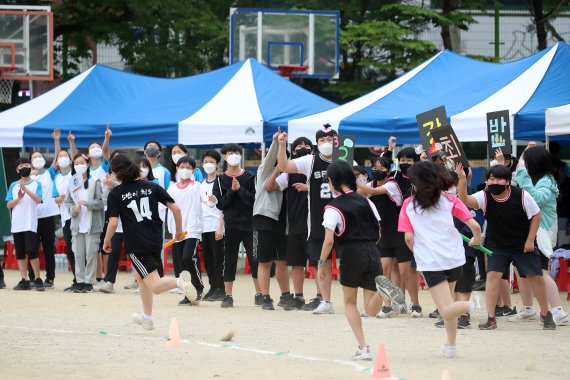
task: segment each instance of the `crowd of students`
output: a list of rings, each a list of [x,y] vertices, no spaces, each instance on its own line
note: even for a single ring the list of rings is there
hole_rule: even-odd
[[[519,160],[498,151],[479,192],[471,188],[471,171],[438,154],[430,156],[413,148],[402,148],[393,159],[397,139],[390,138],[387,152],[372,159],[370,170],[332,159],[336,131],[327,125],[315,132],[316,147],[308,137],[299,137],[288,146],[287,134],[277,131],[256,175],[242,168],[243,147],[227,143],[220,151],[208,150],[201,156],[202,173],[184,145],[173,145],[171,170],[160,164],[163,148],[157,140],[144,144],[144,156],[132,161],[123,150],[109,151],[112,132],[107,127],[103,144],[91,143],[85,153],[78,153],[71,131],[68,135],[69,151],[60,149],[60,131],[53,131],[55,158],[49,166],[40,151],[17,161],[15,168],[21,179],[11,184],[5,201],[12,212],[12,232],[21,280],[13,289],[20,290],[54,288],[55,274],[54,250],[56,218],[59,214],[74,279],[66,291],[76,293],[113,293],[120,255],[127,254],[133,264],[134,283],[124,287],[139,290],[144,311],[133,314],[132,321],[152,330],[152,296],[169,290],[185,295],[178,305],[196,305],[203,301],[219,302],[222,309],[234,307],[233,289],[241,244],[245,248],[253,282],[253,303],[263,310],[276,310],[270,294],[270,277],[275,276],[281,294],[277,306],[287,310],[303,310],[318,314],[334,314],[331,296],[333,248],[340,259],[340,280],[346,317],[359,344],[353,360],[371,360],[370,348],[366,343],[357,304],[357,289],[364,288],[364,315],[388,318],[403,313],[417,319],[425,315],[418,299],[420,272],[438,309],[429,315],[440,318],[436,326],[445,328],[447,338],[442,351],[447,358],[456,356],[456,329],[470,327],[472,316],[480,320],[479,330],[497,329],[497,316],[508,316],[510,321],[539,319],[545,330],[569,324],[569,317],[562,307],[554,280],[548,274],[549,259],[557,242],[559,218],[564,219],[569,210],[562,210],[559,187],[569,183],[562,162],[542,147],[529,145]],[[161,253],[166,227],[175,240],[172,246],[174,278],[164,276]],[[517,312],[510,300],[507,281],[511,263],[515,267],[524,308]],[[485,261],[481,277],[486,277],[485,306],[472,293],[476,269]],[[305,299],[305,271],[308,266],[315,268],[315,297]],[[201,243],[208,282],[208,291],[201,277],[198,248]],[[40,243],[45,256],[45,281],[42,281],[38,257]],[[476,248],[483,242],[494,254],[485,258]],[[538,300],[539,312],[532,305],[533,296]],[[223,160],[228,168],[219,174]]]

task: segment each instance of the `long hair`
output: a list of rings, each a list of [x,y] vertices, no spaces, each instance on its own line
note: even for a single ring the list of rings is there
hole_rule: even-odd
[[[149,172],[147,176],[148,181],[153,181],[155,178],[153,174],[152,166],[151,165],[147,158],[143,156],[137,158],[134,163],[138,167],[141,163],[149,169]]]
[[[543,147],[536,146],[527,149],[524,153],[524,158],[525,166],[534,186],[542,178],[545,176],[550,176],[554,179],[553,175],[554,173],[554,168],[550,152]]]
[[[414,204],[414,208],[420,207],[426,209],[433,207],[438,204],[443,185],[441,170],[438,165],[428,161],[420,161],[411,166],[408,170],[408,174],[411,182],[415,189]]]
[[[330,164],[327,170],[327,178],[330,179],[334,189],[338,192],[344,195],[345,194],[342,189],[342,185],[348,186],[351,190],[356,191],[356,178],[353,169],[347,162],[341,161],[337,161]]]
[[[124,183],[133,182],[140,178],[140,171],[139,167],[126,156],[122,155],[116,155],[111,162],[111,170],[115,175],[118,180]]]

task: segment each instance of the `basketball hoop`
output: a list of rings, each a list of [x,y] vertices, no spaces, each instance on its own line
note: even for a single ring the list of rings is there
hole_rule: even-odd
[[[281,76],[288,78],[295,74],[302,73],[306,72],[308,70],[308,66],[294,65],[279,65],[278,67],[278,71]]]
[[[0,67],[0,104],[12,104],[12,88],[13,90],[14,79],[9,79],[11,78],[7,75],[4,74],[16,70],[12,66],[11,68],[5,67]]]

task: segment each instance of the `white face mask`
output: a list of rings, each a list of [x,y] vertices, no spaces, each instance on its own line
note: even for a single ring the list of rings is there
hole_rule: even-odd
[[[77,164],[79,165],[74,165],[74,168],[76,172],[80,174],[84,174],[87,170],[88,169],[87,165],[83,164]]]
[[[36,158],[32,160],[32,164],[34,168],[35,169],[39,170],[45,167],[45,163],[46,163],[44,159],[40,157],[41,158]]]
[[[89,156],[93,158],[101,158],[103,154],[103,152],[101,148],[96,147],[89,150]]]
[[[208,174],[210,174],[216,171],[216,165],[212,163],[207,163],[203,164],[204,171]]]
[[[141,173],[141,178],[147,178],[147,177],[149,173],[149,169],[147,168],[142,168],[140,169]]]
[[[331,143],[323,143],[317,146],[321,154],[328,157],[329,156],[331,156],[333,151],[333,144]]]
[[[241,156],[237,154],[230,154],[227,158],[226,160],[230,166],[239,166],[241,162]]]
[[[182,154],[176,154],[172,156],[172,161],[173,159],[174,164],[178,164],[176,163],[178,162],[180,158],[184,157],[184,155]]]
[[[70,159],[66,157],[59,157],[57,161],[59,167],[62,168],[68,168],[70,164]]]
[[[182,168],[178,170],[179,177],[182,179],[192,179],[193,177],[193,171],[189,169],[185,168]]]

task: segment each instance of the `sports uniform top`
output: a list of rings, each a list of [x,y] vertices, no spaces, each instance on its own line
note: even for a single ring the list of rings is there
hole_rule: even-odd
[[[15,233],[28,231],[37,232],[38,219],[37,212],[38,205],[26,192],[23,197],[12,209],[11,233]],[[18,193],[20,190],[20,185],[18,180],[10,184],[5,201],[8,202],[18,198]],[[42,186],[38,181],[34,180],[25,184],[31,192],[35,193],[38,197],[42,198]]]
[[[404,246],[406,245],[403,233],[398,232],[398,224],[399,216],[403,200],[403,196],[397,181],[393,179],[389,179],[383,186],[387,190],[387,194],[371,196],[370,201],[376,206],[381,218],[380,224],[382,228],[382,232],[379,244],[379,248],[392,248]],[[378,187],[376,181],[373,181],[369,184],[374,188]]]
[[[308,227],[307,223],[308,215],[308,192],[304,191],[298,191],[293,185],[297,183],[307,184],[307,175],[296,173],[282,173],[275,179],[281,191],[285,191],[287,199],[287,209],[288,235],[308,235]]]

